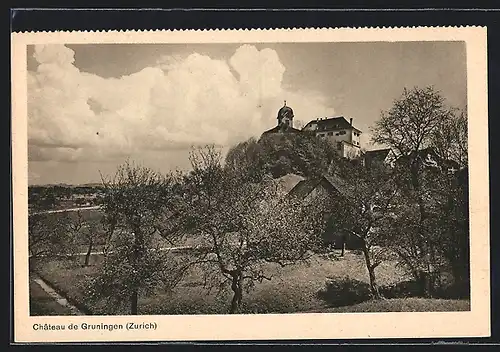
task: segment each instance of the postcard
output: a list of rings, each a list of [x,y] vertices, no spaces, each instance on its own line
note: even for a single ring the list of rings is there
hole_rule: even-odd
[[[484,337],[490,335],[488,126],[486,27],[357,28],[181,31],[26,32],[12,34],[12,111],[14,328],[15,342],[181,341]]]

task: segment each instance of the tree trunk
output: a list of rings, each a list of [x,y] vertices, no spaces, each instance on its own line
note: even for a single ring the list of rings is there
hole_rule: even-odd
[[[137,315],[138,311],[138,291],[136,288],[132,293],[130,298],[130,302],[131,306],[130,313],[132,315]]]
[[[432,241],[429,245],[430,258],[430,262],[428,265],[428,285],[427,289],[428,295],[429,297],[433,297],[435,292],[437,277],[438,273],[435,267],[435,250]]]
[[[426,297],[426,298],[430,297],[430,280],[429,273],[426,272],[422,270],[420,270],[417,277],[417,283],[418,283],[421,296]]]
[[[372,265],[368,270],[369,270],[370,288],[372,295],[372,297],[376,299],[380,299],[381,297],[378,286],[377,281],[376,283],[375,269]]]
[[[232,275],[232,283],[231,288],[234,294],[232,299],[229,313],[234,314],[238,312],[241,304],[242,298],[242,286],[241,273],[236,273]]]
[[[139,227],[136,227],[134,233],[134,246],[132,256],[132,267],[134,271],[138,271],[138,264],[143,255],[144,243],[143,233],[141,232]],[[135,274],[135,275],[131,296],[131,315],[137,315],[138,307],[138,296],[139,284],[140,280]]]
[[[345,253],[345,249],[346,237],[344,236],[342,236],[341,241],[341,256],[343,257]]]
[[[452,273],[454,280],[454,287],[453,298],[460,298],[469,297],[469,287],[470,283],[468,271],[468,265],[459,265],[459,263],[455,263],[452,267]]]
[[[92,239],[90,239],[89,244],[88,250],[85,257],[85,261],[84,266],[89,266],[90,257],[93,247],[93,243]]]
[[[370,290],[372,297],[372,298],[377,299],[381,298],[376,280],[375,271],[375,266],[371,263],[371,259],[369,250],[366,245],[366,243],[363,243],[363,247],[362,249],[365,259],[366,266],[368,270],[370,283]]]
[[[137,262],[141,259],[144,252],[144,236],[141,230],[138,227],[134,229],[134,244],[133,255],[133,259],[134,267],[136,262]]]
[[[418,240],[419,246],[422,251],[424,256],[428,254],[432,261],[433,255],[431,245],[426,238],[424,223],[427,217],[426,208],[425,210],[424,200],[421,193],[421,186],[419,177],[418,166],[414,160],[411,168],[412,180],[413,187],[417,194],[418,200],[418,204],[420,219],[419,217]],[[419,285],[422,296],[427,297],[431,297],[431,282],[430,273],[420,270],[418,274],[417,281]],[[418,259],[420,261],[424,260],[422,256]]]

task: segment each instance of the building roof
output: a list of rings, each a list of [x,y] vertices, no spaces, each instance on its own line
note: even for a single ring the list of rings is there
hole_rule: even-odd
[[[282,192],[287,193],[288,193],[299,183],[304,180],[304,177],[291,173],[289,173],[277,179],[276,180],[276,181]]]
[[[293,109],[286,105],[283,106],[283,107],[279,109],[277,117],[277,119],[279,119],[284,116],[287,115],[290,117],[294,117]]]
[[[354,129],[360,132],[362,132],[350,124],[342,115],[337,117],[330,117],[313,120],[306,124],[306,126],[314,124],[318,124],[318,131],[330,131],[348,129]]]
[[[354,196],[355,192],[354,187],[335,174],[331,175],[327,175],[323,176],[339,193],[346,197],[352,198]]]
[[[345,140],[340,140],[342,141],[338,141],[338,143],[347,144],[351,146],[353,146],[359,148],[360,148],[360,145],[357,145]]]
[[[270,129],[263,132],[263,134],[282,133],[301,133],[302,131],[293,127],[289,127],[285,129],[281,128],[281,126],[275,126],[275,127]]]
[[[376,150],[366,151],[363,157],[364,158],[365,166],[370,167],[371,163],[375,161],[376,162],[384,162],[391,151],[392,150],[388,148],[386,149],[380,149]]]
[[[294,196],[300,198],[304,198],[315,188],[316,188],[319,183],[319,180],[309,179],[305,179],[307,180],[303,180],[298,183],[290,190],[289,194],[290,196]]]
[[[382,149],[366,151],[364,157],[371,160],[377,159],[378,160],[385,160],[386,156],[387,157],[391,150],[392,149],[388,148],[386,149]]]
[[[441,158],[434,147],[427,147],[427,148],[421,149],[416,152],[417,153],[413,152],[410,156],[406,155],[401,156],[395,161],[400,164],[405,163],[412,159],[409,158],[416,154],[416,158],[424,164],[428,166],[454,168],[459,169],[459,165],[457,161]]]
[[[331,193],[338,193],[345,197],[352,197],[354,193],[353,187],[339,177],[335,175],[324,175],[317,179],[308,179],[300,181],[289,193],[290,196],[294,196],[300,198],[304,198],[316,188],[321,185],[325,186],[326,189]]]

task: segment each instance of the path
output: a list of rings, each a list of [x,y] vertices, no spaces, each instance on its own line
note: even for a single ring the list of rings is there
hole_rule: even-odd
[[[188,249],[192,249],[194,247],[190,246],[180,246],[176,247],[166,247],[160,248],[157,250],[162,251],[175,251]],[[96,251],[98,252],[93,251],[92,253],[91,251],[91,255],[103,255],[105,254],[104,251]],[[74,256],[83,256],[87,254],[87,252],[80,252],[82,253],[76,253],[72,255]],[[108,254],[114,253],[113,252],[113,251],[109,251]],[[150,249],[151,251],[155,251],[156,249]]]
[[[75,315],[86,315],[77,308],[68,302],[67,299],[62,296],[53,288],[47,283],[42,279],[39,277],[34,277],[34,281],[50,296],[60,305],[68,309]]]
[[[36,212],[31,213],[30,215],[47,214],[54,213],[73,212],[81,210],[96,210],[102,208],[99,206],[90,206],[88,207],[84,207],[72,208],[53,210],[48,210],[44,211]]]
[[[162,251],[178,251],[180,250],[195,249],[191,246],[179,246],[177,247],[166,247],[160,248],[157,250]],[[75,256],[83,256],[87,255],[87,252],[79,252],[81,253],[77,253],[66,255],[70,257]],[[105,255],[104,251],[93,251],[92,250],[91,255]],[[42,254],[37,257],[45,257],[48,255]],[[108,251],[107,254],[111,254],[114,252],[112,251]],[[155,251],[156,249],[150,249],[151,251]],[[32,254],[29,254],[29,257],[32,257]]]

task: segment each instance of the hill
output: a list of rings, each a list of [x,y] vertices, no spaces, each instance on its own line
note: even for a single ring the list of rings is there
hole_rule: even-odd
[[[271,175],[275,178],[279,178],[289,174],[294,174],[306,178],[319,176],[326,172],[331,163],[340,159],[333,144],[324,140],[308,134],[284,134],[272,134],[272,136],[264,136],[258,140],[254,138],[249,139],[234,146],[229,150],[226,156],[225,163],[229,167],[242,171],[252,179],[258,181],[266,174]]]

